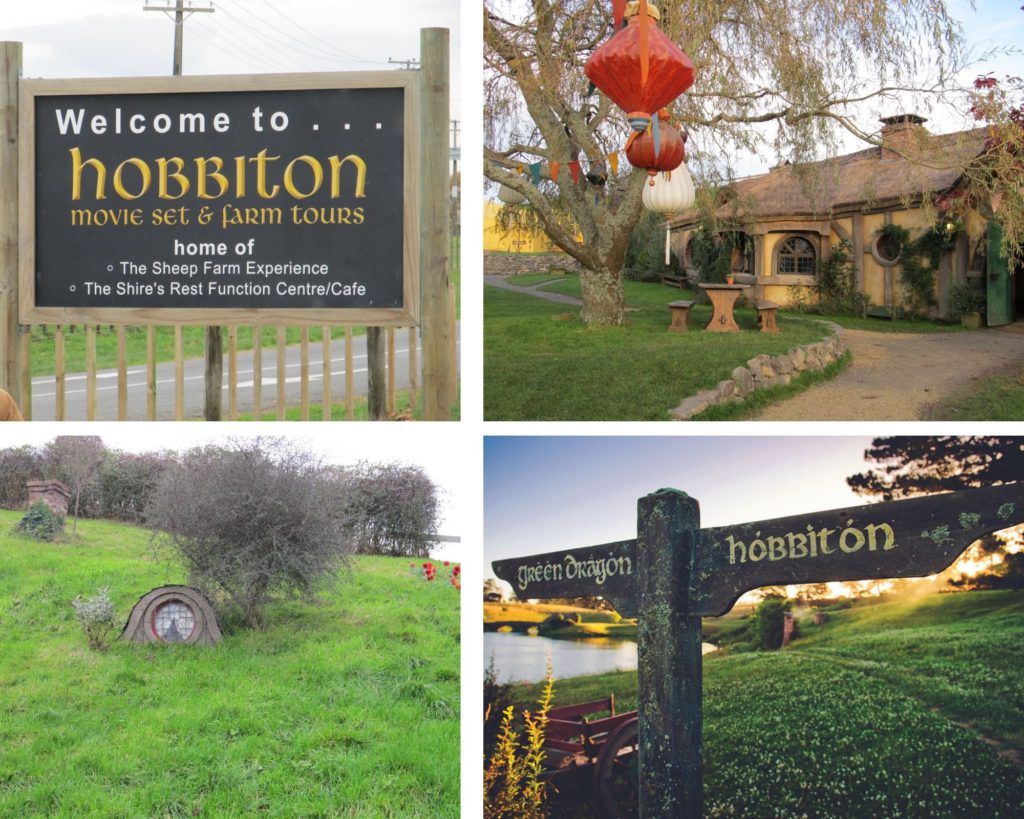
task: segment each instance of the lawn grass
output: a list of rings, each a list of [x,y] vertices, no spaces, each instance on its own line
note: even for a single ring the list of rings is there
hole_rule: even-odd
[[[409,575],[405,559],[358,557],[336,588],[317,604],[283,603],[270,607],[266,631],[231,629],[217,648],[115,644],[105,652],[88,651],[69,602],[106,584],[123,622],[138,599],[155,586],[184,580],[178,568],[151,559],[147,531],[103,521],[79,521],[79,543],[47,545],[10,534],[20,514],[0,511],[0,761],[0,815],[16,817],[366,816],[459,816],[459,600],[453,587]]]
[[[1018,817],[1024,804],[1024,771],[1013,757],[1024,745],[1024,602],[1020,592],[974,592],[858,607],[830,615],[830,621],[820,628],[800,620],[805,635],[782,651],[707,655],[704,659],[704,781],[707,817],[927,817]],[[613,692],[621,711],[637,707],[636,671],[615,673],[555,681],[555,705],[602,699]],[[567,796],[555,804],[557,815],[587,817],[597,814]],[[534,708],[540,685],[515,686],[512,694],[521,706]]]
[[[828,328],[820,323],[781,317],[779,335],[755,332],[756,313],[748,307],[736,310],[736,319],[745,332],[709,334],[700,329],[710,320],[710,306],[695,305],[689,333],[667,333],[670,318],[667,303],[687,295],[660,285],[625,282],[626,303],[630,309],[627,326],[587,328],[578,321],[578,308],[492,287],[485,287],[485,420],[668,420],[668,414],[680,401],[729,377],[732,370],[759,354],[776,355],[827,336]],[[569,293],[578,286],[578,277],[569,277],[546,288]]]
[[[955,421],[1024,421],[1024,367],[1017,364],[993,374],[977,377],[970,385],[943,399],[927,409],[927,419]]]
[[[411,409],[411,391],[396,391],[396,411],[384,420],[402,421],[415,420],[422,420],[423,412],[423,390],[417,391],[417,400],[415,410]],[[357,396],[353,402],[353,421],[369,421],[368,400],[366,396]],[[331,421],[348,421],[347,408],[344,399],[334,395],[331,407]],[[309,404],[309,421],[323,421],[323,404],[318,402]],[[287,407],[285,413],[285,421],[302,421],[301,407]],[[460,402],[461,385],[458,390],[456,399],[451,408],[451,420],[459,420],[461,408]],[[261,421],[277,421],[277,409],[262,412]],[[250,421],[255,419],[254,413],[238,413],[238,421]]]

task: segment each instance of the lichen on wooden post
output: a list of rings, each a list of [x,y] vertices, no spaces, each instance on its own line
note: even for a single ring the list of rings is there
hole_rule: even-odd
[[[679,490],[663,489],[638,500],[638,665],[640,757],[639,802],[641,818],[703,816],[702,745],[702,691],[701,618],[687,615],[689,598],[694,594],[691,577],[700,524],[698,502]]]

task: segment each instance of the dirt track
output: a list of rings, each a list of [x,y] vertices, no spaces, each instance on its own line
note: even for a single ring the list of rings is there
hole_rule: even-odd
[[[812,387],[797,396],[774,404],[752,420],[805,421],[921,420],[926,406],[968,385],[980,376],[1024,362],[1024,333],[991,329],[974,332],[918,334],[878,333],[861,330],[843,330],[843,336],[853,356],[853,363],[836,378]]]

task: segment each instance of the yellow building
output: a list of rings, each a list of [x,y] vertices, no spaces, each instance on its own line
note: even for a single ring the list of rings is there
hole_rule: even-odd
[[[784,165],[765,174],[737,181],[728,192],[730,201],[715,212],[722,233],[733,233],[734,248],[732,266],[736,283],[749,285],[747,295],[788,305],[794,302],[797,293],[813,300],[818,260],[827,258],[834,244],[845,239],[856,270],[856,287],[867,295],[875,313],[890,314],[906,305],[898,277],[903,248],[882,230],[885,225],[895,224],[909,231],[911,241],[936,224],[936,217],[949,219],[949,230],[958,228],[951,215],[944,216],[943,204],[957,203],[963,179],[955,167],[980,155],[985,137],[981,130],[932,137],[918,115],[903,115],[883,119],[882,145],[800,168]],[[1024,314],[1024,273],[1017,276],[1002,257],[988,249],[998,247],[999,228],[974,209],[962,209],[955,214],[960,226],[951,250],[943,255],[935,274],[933,317],[950,317],[950,291],[955,284],[971,281],[988,293],[988,324],[1005,324]],[[694,280],[699,275],[693,263],[693,241],[701,216],[692,212],[671,221],[672,243],[687,275]],[[938,167],[912,162],[903,156],[924,154],[943,158]]]
[[[483,250],[488,251],[521,252],[526,253],[551,252],[562,252],[542,230],[531,231],[519,230],[504,234],[497,225],[497,216],[502,205],[496,202],[484,200],[484,241]]]

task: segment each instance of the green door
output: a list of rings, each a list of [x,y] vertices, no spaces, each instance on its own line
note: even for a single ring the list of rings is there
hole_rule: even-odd
[[[987,326],[996,326],[1008,324],[1014,320],[1013,287],[1007,259],[1002,255],[1000,246],[1003,234],[1001,227],[997,222],[991,220],[988,224],[987,246]]]

